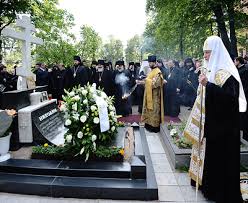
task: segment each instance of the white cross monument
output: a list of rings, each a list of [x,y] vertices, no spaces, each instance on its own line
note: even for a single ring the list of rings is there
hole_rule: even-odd
[[[22,16],[22,18],[18,18],[15,24],[19,29],[20,27],[21,31],[17,31],[13,28],[7,27],[3,29],[2,34],[3,36],[19,40],[23,41],[22,42],[22,66],[21,68],[17,68],[17,75],[19,75],[18,82],[18,90],[27,89],[27,85],[29,88],[33,88],[35,85],[34,80],[35,82],[35,75],[32,73],[31,68],[31,43],[39,45],[43,45],[43,40],[34,36],[32,36],[32,33],[36,31],[35,27],[31,22],[31,21],[30,17],[26,16]]]

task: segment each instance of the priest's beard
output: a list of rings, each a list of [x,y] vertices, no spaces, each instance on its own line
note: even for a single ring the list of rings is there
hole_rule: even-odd
[[[74,67],[78,67],[80,65],[78,64],[74,64]]]
[[[124,71],[124,68],[118,68],[118,72],[120,72],[120,73]]]
[[[103,68],[101,67],[102,68],[97,68],[97,72],[103,72]]]
[[[150,65],[151,70],[152,69],[155,69],[157,67],[154,65]]]

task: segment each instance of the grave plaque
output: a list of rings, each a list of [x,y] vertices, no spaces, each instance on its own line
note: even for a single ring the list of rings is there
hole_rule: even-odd
[[[47,140],[53,144],[58,145],[64,144],[64,135],[66,131],[66,129],[64,126],[64,121],[60,112],[56,104],[52,103],[48,105],[36,110],[32,112],[32,118],[33,124],[37,129],[40,134]],[[35,141],[35,137],[34,135],[34,139]]]

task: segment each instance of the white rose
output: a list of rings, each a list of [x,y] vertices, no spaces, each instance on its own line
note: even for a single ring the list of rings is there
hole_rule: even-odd
[[[83,104],[87,104],[88,102],[88,100],[86,98],[84,101],[83,99]]]
[[[80,120],[83,124],[87,119],[88,118],[84,115],[83,114],[80,118]]]
[[[66,107],[67,106],[63,104],[60,106],[60,110],[64,112],[67,110]]]
[[[73,97],[74,100],[79,101],[80,100],[80,96],[78,95],[77,95]]]
[[[177,130],[175,129],[170,130],[175,134],[176,132],[177,134]]]
[[[88,90],[82,89],[82,91],[81,91],[83,95],[87,95],[88,92],[86,91]]]
[[[80,140],[81,138],[82,140],[83,134],[80,130],[77,134],[77,136]]]
[[[115,116],[115,112],[111,111],[110,114],[113,118]]]
[[[74,113],[72,117],[77,121],[78,119],[79,121],[79,114],[77,112],[75,115]]]
[[[172,129],[170,132],[171,137],[172,136],[177,133],[177,130],[176,129]]]
[[[93,142],[93,146],[94,152],[96,149],[96,144],[97,143]]]
[[[95,111],[97,109],[96,106],[92,105],[91,107],[91,111]]]
[[[77,111],[77,103],[76,103],[72,105],[72,109],[75,111]]]
[[[95,142],[97,138],[97,136],[96,135],[92,135],[92,142]]]
[[[65,122],[66,127],[67,126],[71,125],[71,123],[72,123],[70,119],[67,119]]]
[[[111,129],[114,133],[115,130],[115,126],[112,126]]]
[[[99,119],[98,117],[95,117],[93,120],[94,123],[97,124],[98,124],[100,120]]]
[[[80,151],[80,155],[82,155],[84,152],[84,146]]]
[[[113,119],[114,122],[117,122],[117,118],[115,116]]]
[[[73,92],[69,92],[69,96],[73,97],[75,94],[75,92],[71,91]]]
[[[66,137],[66,141],[69,143],[71,143],[72,139],[72,135],[70,134],[69,133]]]

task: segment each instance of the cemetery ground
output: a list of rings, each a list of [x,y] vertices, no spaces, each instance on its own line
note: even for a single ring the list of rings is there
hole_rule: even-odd
[[[181,202],[195,202],[195,189],[190,186],[190,180],[186,171],[174,169],[173,165],[170,160],[167,149],[163,144],[160,133],[151,133],[146,130],[146,134],[150,153],[158,187],[159,201],[143,201],[121,200],[87,199],[60,198],[54,198],[38,196],[30,195],[24,195],[4,193],[0,193],[0,203],[19,203],[23,202],[36,203],[44,203],[48,202],[55,203],[64,203],[68,202],[75,203],[109,203],[127,202],[131,203],[146,202],[172,202],[176,203]],[[181,112],[180,119],[185,121],[189,115],[187,108],[182,107]],[[27,156],[30,150],[22,150],[18,153],[14,153],[15,158],[21,158]],[[198,203],[205,203],[209,202],[203,196],[200,191],[198,197]],[[136,112],[136,108],[134,108],[134,115]]]

